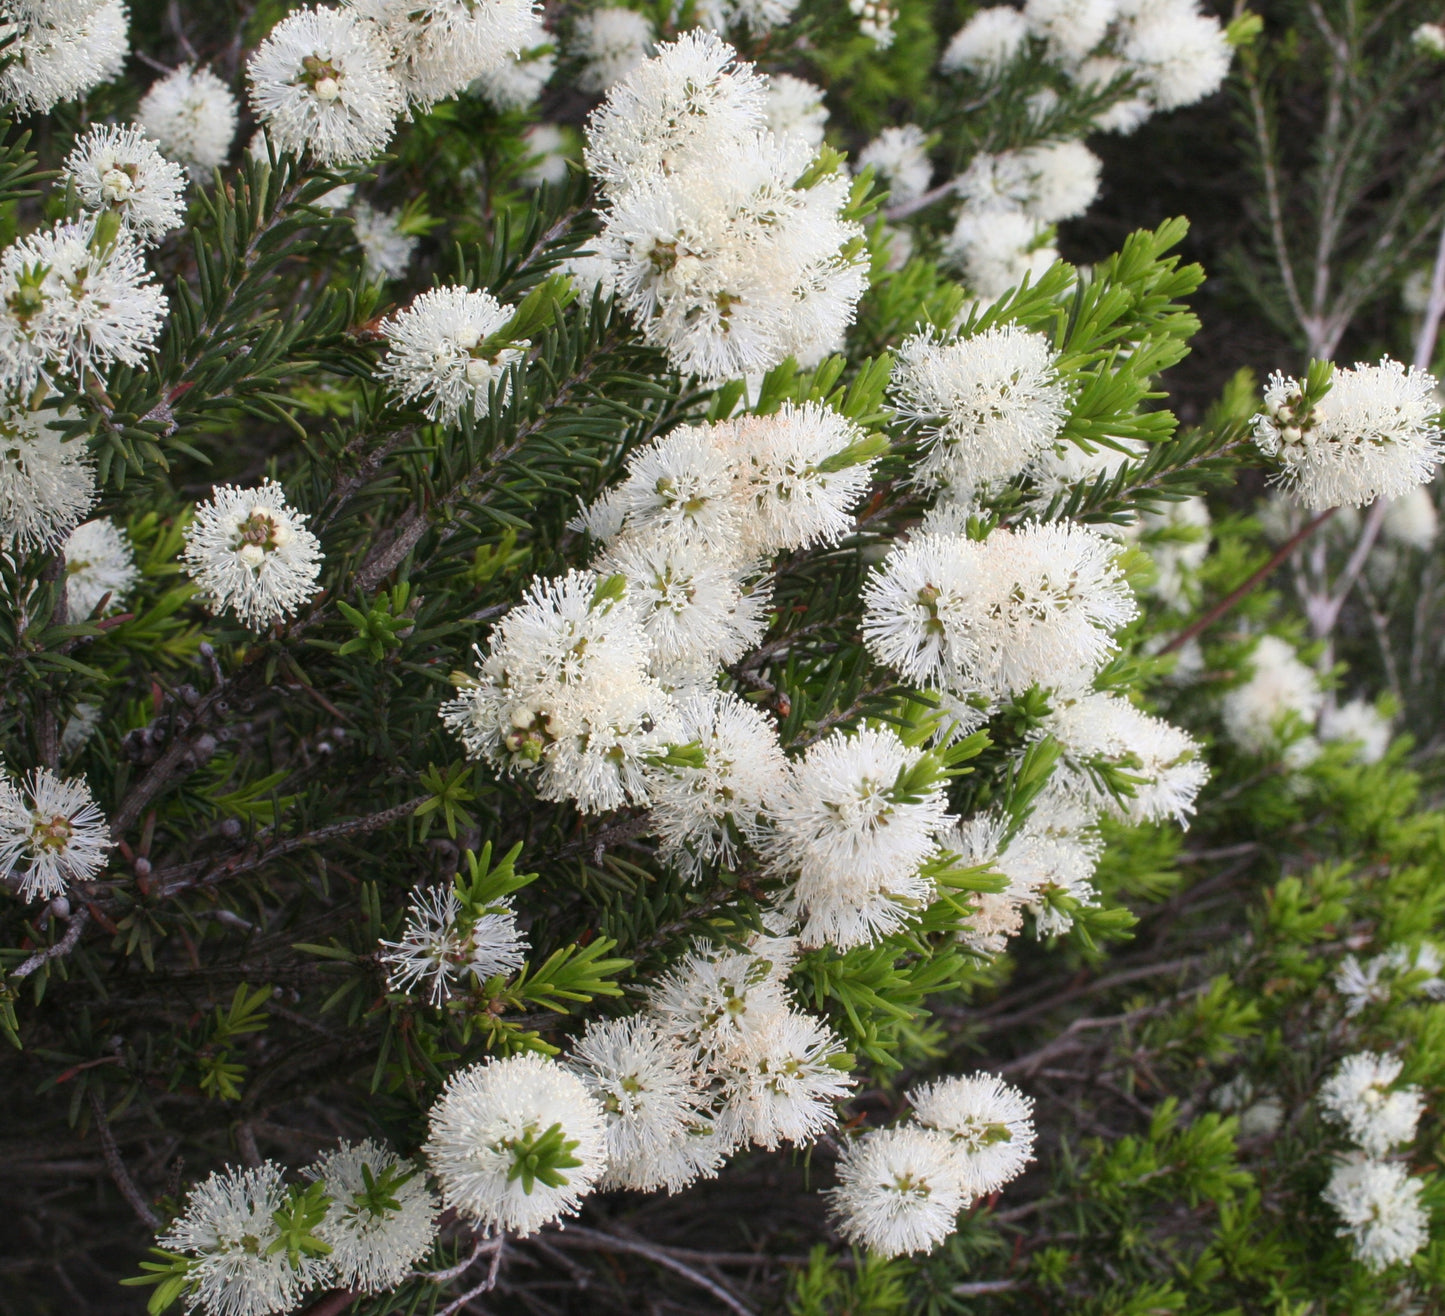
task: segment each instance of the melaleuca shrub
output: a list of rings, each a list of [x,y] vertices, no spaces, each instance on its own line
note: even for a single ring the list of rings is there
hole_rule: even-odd
[[[17,1050],[7,1071],[20,1305],[256,1316],[293,1311],[626,1310],[649,1295],[687,1310],[947,1310],[961,1300],[1077,1311],[1235,1310],[1348,1296],[1357,1312],[1428,1297],[1440,1272],[1429,1153],[1436,1074],[1435,826],[1379,685],[1344,698],[1331,646],[1341,616],[1390,631],[1365,564],[1377,542],[1429,556],[1440,434],[1432,364],[1445,278],[1438,262],[1413,362],[1331,363],[1345,331],[1235,377],[1211,411],[1183,425],[1166,402],[1198,326],[1184,220],[1132,224],[1115,251],[1058,252],[1101,188],[1096,143],[1213,96],[1236,54],[1259,77],[1259,18],[1222,23],[1189,0],[1001,6],[958,16],[885,0],[535,9],[520,0],[365,0],[282,11],[14,0],[5,9],[4,250],[0,254],[0,641],[4,647],[0,1024]],[[1230,484],[1259,469],[1275,492],[1256,518]],[[1302,575],[1284,601],[1256,588],[1288,559]],[[1395,44],[1426,78],[1429,40]]]

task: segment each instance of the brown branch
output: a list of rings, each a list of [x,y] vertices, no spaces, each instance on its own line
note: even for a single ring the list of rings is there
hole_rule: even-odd
[[[412,815],[429,797],[423,794],[369,816],[337,823],[297,836],[285,838],[246,857],[240,855],[213,865],[210,861],[197,861],[164,869],[151,879],[153,891],[163,899],[187,889],[208,885],[261,867],[274,860],[297,850],[350,836],[363,835],[383,828]]]
[[[75,947],[90,916],[88,908],[83,905],[72,914],[66,932],[59,941],[34,953],[11,972],[10,977],[16,979],[26,978],[51,961],[68,955]]]
[[[714,1296],[737,1316],[754,1316],[753,1311],[724,1286],[696,1270],[678,1257],[669,1249],[571,1223],[565,1230],[548,1231],[548,1242],[557,1247],[579,1246],[586,1249],[627,1253],[643,1257],[683,1277]]]
[[[1239,586],[1194,622],[1176,635],[1158,652],[1160,656],[1175,652],[1225,615],[1267,578],[1316,530],[1332,517],[1337,509],[1331,508],[1316,516],[1288,540],[1258,569]]]
[[[158,1231],[161,1221],[139,1190],[123,1161],[108,1121],[104,1103],[99,1092],[92,1090],[90,1094],[90,1104],[103,1155],[114,1183],[137,1216],[153,1234]]]

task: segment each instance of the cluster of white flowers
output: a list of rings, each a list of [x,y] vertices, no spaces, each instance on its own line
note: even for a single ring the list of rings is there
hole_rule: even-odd
[[[1126,95],[1103,111],[1096,124],[1106,131],[1131,132],[1153,113],[1194,104],[1220,88],[1232,58],[1227,36],[1215,18],[1202,12],[1193,0],[1027,0],[1021,11],[1005,5],[978,10],[949,43],[940,62],[943,70],[992,79],[1021,55],[1032,38],[1047,59],[1079,86],[1102,90],[1124,79]]]
[[[1421,1181],[1410,1177],[1405,1165],[1386,1159],[1394,1149],[1415,1139],[1424,1099],[1415,1085],[1396,1086],[1404,1064],[1399,1057],[1363,1052],[1346,1057],[1319,1090],[1319,1101],[1327,1118],[1339,1125],[1358,1150],[1339,1158],[1322,1197],[1341,1216],[1340,1236],[1350,1238],[1356,1257],[1375,1272],[1410,1258],[1428,1242],[1428,1217],[1420,1203]]]
[[[926,907],[936,893],[924,865],[938,853],[938,837],[954,820],[947,812],[944,779],[925,750],[908,747],[891,728],[866,728],[849,734],[836,730],[795,761],[773,810],[769,844],[776,872],[793,879],[789,899],[796,904],[803,945],[831,944],[844,949],[872,942],[901,926],[908,915]]]
[[[513,314],[514,306],[499,303],[490,293],[450,285],[421,293],[410,305],[384,321],[379,329],[389,345],[377,373],[405,399],[424,402],[428,417],[452,425],[463,412],[478,420],[488,410],[492,385],[502,380],[507,366],[521,360],[529,342],[498,341],[498,336]]]
[[[139,128],[96,124],[81,138],[65,161],[61,180],[73,186],[78,200],[87,210],[118,215],[123,227],[142,243],[154,243],[183,222],[186,169],[163,156],[158,148]]]
[[[1380,364],[1335,370],[1330,390],[1321,399],[1306,404],[1302,383],[1276,371],[1265,390],[1263,411],[1254,417],[1255,440],[1261,451],[1280,462],[1279,482],[1292,498],[1315,513],[1336,507],[1359,507],[1381,498],[1399,498],[1432,479],[1442,453],[1436,379],[1425,371],[1385,358]]]
[[[238,103],[232,92],[212,70],[187,64],[155,82],[141,100],[136,116],[139,127],[168,154],[203,176],[227,163],[233,146],[238,120]]]
[[[65,779],[43,766],[16,780],[6,774],[0,775],[0,872],[7,883],[13,883],[21,898],[47,900],[64,894],[72,882],[91,880],[105,865],[112,843],[107,822],[83,778]]]
[[[769,595],[757,580],[768,559],[781,551],[834,542],[851,526],[851,511],[868,485],[874,459],[863,432],[829,407],[786,405],[778,413],[704,426],[684,426],[631,455],[624,480],[583,511],[578,522],[603,548],[593,570],[533,585],[529,599],[509,612],[495,629],[476,675],[457,678],[462,691],[442,709],[471,754],[506,770],[535,774],[544,799],[572,799],[584,810],[606,810],[627,802],[652,804],[665,851],[687,867],[732,858],[733,834],[755,836],[759,811],[776,790],[782,767],[776,730],[763,714],[708,686],[719,666],[741,658],[763,633]],[[676,761],[668,746],[698,745],[702,761]]]
[[[1388,750],[1392,737],[1391,720],[1372,703],[1359,697],[1340,704],[1328,703],[1321,712],[1319,719],[1319,736],[1322,741],[1352,744],[1354,748],[1354,759],[1362,764],[1378,763]]]
[[[1138,608],[1116,561],[1116,547],[1107,539],[1080,523],[1028,523],[1013,530],[998,529],[981,541],[958,534],[923,533],[892,550],[864,587],[863,639],[876,658],[922,686],[994,701],[1021,694],[1035,686],[1070,693],[1085,689],[1116,647],[1113,633],[1134,618]]]
[[[205,603],[214,614],[230,609],[251,629],[261,631],[294,612],[317,592],[321,560],[318,540],[305,525],[306,518],[287,504],[282,486],[268,479],[254,490],[229,485],[214,487],[211,501],[196,506],[192,523],[187,527],[181,561]]]
[[[356,241],[362,252],[366,277],[373,282],[382,282],[404,276],[413,258],[419,240],[417,236],[404,230],[401,225],[402,213],[398,210],[377,209],[364,201],[358,201],[352,207],[351,215]]]
[[[131,230],[123,227],[110,241],[94,219],[59,223],[16,240],[0,256],[0,389],[20,397],[58,376],[81,380],[114,364],[140,365],[160,333],[168,301],[144,266],[139,243]]]
[[[119,609],[140,575],[126,531],[108,518],[101,518],[81,524],[66,539],[62,551],[65,562],[66,597],[67,612],[71,622],[87,619],[105,599],[109,610]]]
[[[942,1079],[909,1092],[914,1118],[896,1127],[871,1130],[847,1143],[838,1168],[838,1185],[830,1194],[839,1229],[844,1237],[884,1257],[931,1250],[954,1230],[957,1213],[971,1202],[995,1192],[1019,1174],[1031,1160],[1034,1137],[1031,1100],[990,1073]]]
[[[676,368],[712,381],[764,371],[791,355],[807,366],[838,347],[867,281],[861,226],[842,217],[851,186],[845,173],[810,170],[814,149],[803,134],[775,135],[767,129],[767,78],[735,60],[735,50],[712,32],[693,31],[668,44],[617,83],[589,120],[586,162],[605,203],[596,250],[603,263],[597,277],[615,291],[650,343],[664,350]]]
[[[1445,999],[1445,979],[1440,975],[1445,962],[1436,946],[1429,942],[1423,942],[1413,950],[1404,944],[1397,944],[1362,962],[1353,954],[1346,955],[1333,975],[1334,986],[1346,1003],[1346,1013],[1353,1018],[1370,1006],[1388,1002],[1396,990],[1404,986],[1412,994],[1420,994],[1432,1000]]]
[[[1052,712],[1042,720],[1041,732],[1053,736],[1064,752],[1050,784],[1082,802],[1091,812],[1112,814],[1131,823],[1175,821],[1185,826],[1197,796],[1209,777],[1199,743],[1186,732],[1139,709],[1120,694],[1091,691],[1076,698],[1057,700]],[[1122,799],[1100,783],[1102,768],[1112,769],[1132,792]]]
[[[765,103],[766,126],[776,137],[795,136],[815,150],[823,144],[828,113],[822,88],[792,74],[776,73],[769,77]]]
[[[301,8],[281,20],[251,57],[247,68],[252,108],[278,150],[309,154],[322,165],[345,165],[368,161],[386,149],[400,117],[410,109],[425,109],[480,82],[479,90],[507,108],[529,104],[554,67],[539,16],[530,0],[349,0],[341,7]],[[538,50],[535,61],[519,58]]]
[[[502,900],[478,910],[465,905],[452,886],[420,891],[409,906],[406,924],[400,941],[382,941],[381,962],[388,967],[388,986],[395,991],[408,993],[425,984],[431,1004],[435,1006],[449,999],[458,981],[480,985],[496,975],[511,973],[522,967],[528,940],[519,930],[510,900]]]
[[[506,1230],[524,1237],[559,1217],[575,1213],[582,1200],[597,1184],[607,1167],[606,1110],[575,1071],[549,1058],[530,1052],[505,1059],[493,1059],[452,1073],[431,1112],[425,1154],[437,1179],[445,1206],[483,1230]]]
[[[1021,11],[1008,5],[978,9],[950,41],[940,61],[942,70],[992,81],[1017,61],[1039,53],[1080,89],[1097,94],[1118,85],[1122,89],[1094,121],[1100,130],[1131,132],[1153,113],[1192,104],[1220,88],[1232,55],[1223,28],[1193,0],[1027,0]],[[1100,162],[1079,141],[1051,139],[1019,150],[977,155],[955,185],[962,202],[944,252],[980,298],[994,299],[1028,275],[1036,278],[1057,258],[1050,225],[1082,214],[1098,192]]]
[[[949,501],[966,507],[991,488],[1022,473],[1051,454],[1069,414],[1070,390],[1058,373],[1058,357],[1045,336],[1007,322],[967,336],[940,337],[927,332],[909,336],[900,347],[893,373],[891,401],[899,416],[918,434],[924,450],[912,478],[923,487],[943,489]]]
[[[47,114],[59,102],[76,99],[120,75],[129,52],[128,16],[124,0],[5,0],[0,6],[0,34],[7,38],[5,68],[0,69],[0,99],[26,110]]]
[[[56,411],[33,411],[0,403],[0,500],[0,535],[7,546],[23,552],[57,547],[78,524],[96,500],[95,478],[88,448],[83,440],[66,440],[55,423],[61,419]]]
[[[913,123],[886,128],[862,149],[855,164],[856,173],[872,166],[882,184],[888,188],[890,204],[905,205],[926,193],[932,178],[933,167],[928,155],[928,136],[921,128]]]
[[[596,93],[606,92],[630,73],[648,57],[654,45],[655,35],[650,20],[639,11],[618,7],[603,7],[580,14],[575,21],[569,52],[584,64],[577,83],[581,90]]]
[[[276,1217],[285,1209],[289,1194],[282,1169],[270,1161],[251,1169],[218,1171],[191,1189],[182,1212],[157,1239],[164,1249],[189,1257],[190,1307],[201,1305],[210,1316],[264,1316],[292,1310],[306,1290],[325,1279],[326,1266],[317,1258],[303,1254],[289,1256]]]
[[[1078,141],[1053,141],[999,154],[979,153],[953,185],[963,202],[943,255],[963,272],[972,290],[985,299],[996,298],[1028,274],[1037,276],[1058,257],[1047,237],[1052,224],[1082,215],[1097,196],[1101,162]]]
[[[1232,742],[1247,755],[1264,755],[1279,746],[1282,732],[1289,737],[1295,750],[1289,761],[1299,767],[1314,754],[1312,737],[1298,738],[1299,727],[1312,728],[1325,702],[1317,675],[1299,659],[1290,643],[1276,635],[1261,635],[1249,657],[1251,673],[1247,680],[1224,695],[1222,711],[1225,730]]]
[[[345,1143],[319,1156],[303,1173],[325,1190],[325,1215],[312,1234],[329,1251],[322,1255],[289,1247],[281,1229],[297,1199],[281,1168],[268,1160],[255,1168],[219,1170],[191,1189],[181,1213],[157,1239],[162,1247],[187,1259],[187,1311],[201,1306],[209,1316],[274,1316],[294,1310],[305,1291],[329,1284],[373,1294],[393,1289],[432,1248],[440,1207],[420,1168],[371,1140],[353,1144]]]

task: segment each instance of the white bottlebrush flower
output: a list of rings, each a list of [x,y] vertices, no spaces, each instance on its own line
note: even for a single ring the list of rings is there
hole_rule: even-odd
[[[595,564],[595,568],[604,578],[618,572],[628,581],[628,592],[652,646],[651,673],[670,689],[710,677],[721,667],[737,661],[760,640],[766,625],[769,591],[762,587],[746,589],[735,570],[711,557],[703,549],[665,537],[623,535]]]
[[[940,69],[946,73],[965,71],[981,77],[994,77],[1016,58],[1023,48],[1028,36],[1029,24],[1023,13],[1009,5],[996,5],[977,10],[950,41],[940,61]]]
[[[18,879],[20,896],[25,899],[48,899],[64,893],[71,881],[89,881],[105,866],[107,853],[112,847],[108,824],[83,778],[64,779],[43,766],[33,770],[18,781],[0,776],[0,872]]]
[[[295,10],[279,23],[247,62],[251,105],[278,151],[309,154],[322,165],[344,165],[369,161],[385,149],[404,104],[402,92],[389,67],[390,54],[374,27],[351,11],[325,8]]]
[[[1334,1122],[1342,1126],[1351,1140],[1370,1156],[1384,1156],[1397,1146],[1413,1141],[1424,1105],[1422,1094],[1417,1086],[1394,1087],[1403,1067],[1399,1057],[1362,1052],[1344,1058],[1331,1076],[1320,1088],[1319,1100],[1327,1116]]]
[[[719,560],[733,565],[744,558],[741,510],[736,489],[737,452],[730,452],[724,443],[729,427],[682,426],[630,455],[625,478],[582,514],[578,524],[605,545],[621,534],[666,539],[703,549]]]
[[[1382,532],[1386,540],[1401,547],[1424,551],[1432,546],[1438,534],[1438,511],[1428,486],[1418,486],[1389,501],[1383,519]]]
[[[694,20],[697,26],[723,32],[743,27],[753,37],[759,37],[773,29],[788,24],[798,4],[798,0],[698,0]]]
[[[857,242],[862,228],[841,216],[850,194],[847,175],[838,170],[809,178],[808,188],[795,187],[811,165],[813,152],[801,138],[760,132],[734,139],[682,139],[678,163],[637,175],[631,186],[613,195],[595,250],[614,264],[616,294],[651,344],[665,351],[677,369],[712,381],[769,370],[790,354],[808,366],[839,346],[867,280]],[[597,133],[589,137],[589,161],[596,156]],[[631,85],[628,78],[612,94]]]
[[[72,185],[81,204],[89,210],[114,213],[138,240],[154,243],[183,222],[187,174],[182,166],[165,158],[143,132],[132,126],[94,125],[67,156],[60,181]]]
[[[958,934],[961,942],[981,956],[992,958],[1004,952],[1009,941],[1023,930],[1023,908],[1036,899],[1040,887],[1055,879],[1054,865],[1047,863],[1038,839],[1023,832],[1005,847],[1003,843],[1008,820],[1000,814],[984,813],[962,821],[940,838],[941,848],[957,855],[965,868],[986,866],[1005,876],[1009,883],[1005,891],[976,893],[969,896],[972,909],[966,928]]]
[[[787,768],[775,725],[766,713],[730,692],[706,690],[681,699],[678,708],[680,742],[699,745],[704,759],[701,767],[681,765],[660,769],[655,782],[651,825],[660,839],[659,856],[693,877],[714,863],[729,869],[736,862],[738,840],[757,846],[763,835],[762,814],[779,793],[786,778]]]
[[[1357,698],[1340,705],[1327,705],[1319,716],[1319,737],[1326,742],[1347,742],[1356,745],[1355,757],[1360,763],[1370,764],[1379,762],[1388,750],[1392,737],[1391,722],[1370,702]]]
[[[1324,700],[1316,674],[1299,660],[1292,646],[1278,636],[1264,635],[1258,640],[1249,658],[1251,674],[1248,680],[1225,695],[1222,710],[1225,729],[1231,740],[1247,754],[1262,755],[1278,745],[1278,735],[1282,720],[1294,714],[1304,724],[1314,724]]]
[[[1279,480],[1290,496],[1312,511],[1363,506],[1379,497],[1396,498],[1431,480],[1442,453],[1435,377],[1423,371],[1386,358],[1378,365],[1357,364],[1353,369],[1336,369],[1330,391],[1311,408],[1303,409],[1300,382],[1275,372],[1264,393],[1264,410],[1254,417],[1256,443],[1263,453],[1280,461]]]
[[[804,944],[831,944],[844,949],[871,942],[895,929],[930,900],[934,889],[919,869],[937,851],[936,835],[951,823],[943,780],[921,778],[923,751],[906,746],[891,729],[865,728],[850,735],[839,729],[811,747],[802,759],[794,762],[786,785],[771,812],[773,828],[769,843],[774,871],[793,880],[793,894],[799,906]]]
[[[803,1147],[836,1125],[835,1102],[844,1098],[855,1081],[843,1065],[844,1045],[823,1022],[803,1012],[787,1009],[771,1013],[757,1029],[746,1032],[729,1052],[722,1070],[722,1097],[724,1105],[718,1121],[726,1130],[771,1151],[786,1141]]]
[[[1049,244],[1047,224],[1019,210],[967,207],[959,211],[952,231],[945,240],[942,254],[945,260],[962,273],[970,290],[983,299],[994,300],[1023,282],[1026,276],[1034,284],[1058,259],[1058,251]]]
[[[858,461],[851,456],[866,437],[857,425],[829,407],[811,401],[800,406],[788,402],[772,415],[747,417],[717,430],[717,443],[735,464],[744,545],[749,553],[768,558],[777,552],[835,543],[854,527],[853,511],[870,487],[877,456]]]
[[[325,1260],[301,1255],[293,1266],[284,1245],[271,1249],[282,1239],[274,1215],[286,1205],[287,1191],[281,1168],[268,1161],[254,1168],[217,1171],[191,1189],[182,1212],[156,1240],[162,1248],[189,1257],[188,1279],[195,1286],[189,1298],[188,1311],[200,1305],[208,1316],[272,1316],[294,1309],[307,1289],[323,1281],[329,1271]]]
[[[477,420],[487,413],[493,384],[501,381],[507,366],[522,359],[529,344],[525,339],[504,345],[491,341],[509,321],[516,308],[499,302],[488,292],[450,285],[420,293],[409,305],[384,321],[379,328],[389,347],[378,367],[378,375],[407,400],[424,404],[427,416],[450,426],[465,412]]]
[[[141,100],[136,116],[138,125],[159,144],[163,151],[205,176],[226,162],[236,133],[239,104],[230,90],[210,69],[187,65],[156,81]]]
[[[0,101],[13,102],[19,109],[48,114],[60,101],[76,99],[120,74],[129,51],[127,10],[123,0],[110,0],[102,5],[85,0],[63,8],[15,3],[5,5],[0,21],[11,39],[6,48],[7,64],[0,72]]]
[[[355,238],[363,253],[366,276],[371,281],[382,282],[403,277],[411,263],[419,240],[417,236],[404,232],[400,227],[401,211],[378,209],[363,201],[354,205],[352,215]]]
[[[1411,44],[1418,50],[1435,57],[1445,56],[1445,26],[1435,23],[1426,22],[1418,25],[1411,33]]]
[[[960,1182],[971,1197],[988,1196],[1022,1173],[1034,1155],[1033,1100],[994,1075],[980,1071],[972,1075],[944,1078],[914,1089],[907,1096],[920,1123],[949,1135],[954,1150]]]
[[[534,581],[525,597],[494,628],[486,653],[478,649],[479,669],[440,710],[443,721],[459,735],[471,757],[485,759],[501,770],[536,774],[536,790],[543,799],[571,799],[586,813],[648,801],[650,764],[672,742],[676,719],[670,696],[648,672],[652,647],[619,577],[602,579],[592,572],[573,572],[560,579]]]
[[[930,1250],[955,1231],[957,1214],[968,1202],[957,1174],[952,1143],[945,1134],[905,1124],[899,1127],[871,1130],[845,1144],[837,1169],[838,1185],[828,1193],[839,1232],[847,1240],[883,1258]]]
[[[447,1206],[483,1230],[505,1230],[523,1237],[565,1215],[574,1214],[606,1170],[606,1114],[579,1077],[560,1063],[532,1052],[474,1065],[451,1074],[429,1117],[430,1133],[424,1150]]]
[[[1424,974],[1413,986],[1412,990],[1433,1000],[1445,999],[1445,979],[1439,975],[1445,963],[1433,943],[1423,942],[1413,952],[1405,944],[1398,944],[1362,963],[1352,954],[1344,956],[1333,977],[1335,989],[1345,999],[1347,1015],[1354,1017],[1371,1005],[1387,1003],[1399,978],[1408,974]]]
[[[346,7],[377,25],[383,42],[392,49],[392,72],[411,104],[422,110],[464,90],[476,78],[497,68],[535,42],[536,24],[533,0],[347,0]]]
[[[344,1143],[320,1155],[307,1172],[322,1183],[332,1204],[314,1233],[332,1249],[327,1259],[339,1285],[375,1294],[395,1289],[430,1248],[435,1237],[439,1203],[427,1186],[424,1169],[369,1139],[355,1144]]]
[[[1225,31],[1215,17],[1200,12],[1193,0],[1119,0],[1120,21],[1116,45],[1120,56],[1143,85],[1145,95],[1156,109],[1166,111],[1194,104],[1217,91],[1228,73],[1233,51]]]
[[[928,333],[914,334],[901,345],[893,371],[891,400],[896,410],[921,437],[926,449],[913,477],[926,487],[948,486],[956,498],[966,500],[974,490],[1018,474],[1053,445],[1069,414],[1070,394],[1057,369],[1058,358],[1046,336],[1008,322],[969,336],[941,340]]]
[[[379,958],[388,969],[388,985],[393,991],[408,992],[425,984],[433,1007],[452,997],[453,983],[470,977],[471,983],[461,982],[462,989],[483,983],[495,975],[512,973],[522,967],[528,940],[519,930],[510,901],[502,900],[482,911],[465,911],[453,887],[438,887],[418,893],[409,906],[407,922],[400,942],[380,941],[385,950]]]
[[[584,64],[576,85],[583,91],[594,93],[606,92],[649,57],[655,38],[652,23],[646,15],[633,9],[618,7],[604,7],[582,13],[575,21],[569,53]]]
[[[661,1186],[674,1193],[699,1176],[712,1171],[710,1153],[719,1146],[711,1131],[711,1121],[681,1045],[646,1014],[592,1022],[573,1046],[569,1062],[606,1114],[607,1171],[601,1186],[654,1192]]]
[[[317,538],[305,526],[305,516],[287,505],[282,486],[268,479],[254,490],[228,485],[214,487],[211,501],[196,506],[194,519],[186,529],[182,563],[210,610],[217,615],[229,607],[245,625],[258,632],[292,614],[317,592],[322,559]]]
[[[999,868],[1011,877],[1011,889],[1030,890],[1033,894],[1027,906],[1034,918],[1036,937],[1063,936],[1073,925],[1073,911],[1060,897],[1086,907],[1098,905],[1098,895],[1092,880],[1104,847],[1096,825],[1096,813],[1070,793],[1055,787],[1052,781],[1037,798],[1027,822],[999,859]]]
[[[975,620],[984,620],[990,604],[992,583],[983,572],[984,554],[982,546],[960,535],[917,534],[892,549],[867,580],[862,595],[864,609],[861,627],[864,642],[877,660],[920,685],[947,688],[968,683],[981,651],[974,633]]]
[[[605,193],[612,195],[676,169],[699,153],[706,159],[765,128],[767,82],[750,64],[736,62],[736,51],[714,32],[694,30],[658,47],[656,56],[642,61],[610,89],[608,97],[589,119],[586,166]]]
[[[766,126],[777,138],[793,134],[814,150],[823,144],[828,111],[824,103],[824,90],[814,84],[787,73],[777,73],[769,78],[765,108]]]
[[[1079,141],[1054,141],[997,154],[979,153],[953,185],[969,211],[986,213],[1017,211],[1042,224],[1050,224],[1082,215],[1097,196],[1102,162]]]
[[[468,87],[469,94],[479,96],[499,112],[523,110],[534,104],[555,72],[557,61],[551,35],[544,26],[541,13],[532,13],[530,34],[519,51],[502,64],[481,74]]]
[[[789,939],[773,939],[757,954],[748,951],[714,950],[699,946],[670,968],[648,990],[649,1007],[667,1034],[680,1044],[693,1068],[715,1068],[774,1016],[788,1008],[783,986],[796,947]]]
[[[158,337],[167,307],[167,299],[146,269],[136,239],[123,230],[109,246],[98,250],[93,244],[95,220],[64,222],[16,241],[0,255],[0,383],[19,393],[29,392],[56,372],[82,381],[90,371],[103,371],[113,364],[140,365]]]
[[[855,173],[871,165],[875,170],[880,181],[889,191],[891,204],[898,205],[914,201],[927,190],[932,178],[933,167],[927,152],[927,134],[914,123],[886,128],[863,148],[856,160]]]
[[[1195,799],[1210,775],[1199,744],[1188,733],[1135,707],[1123,696],[1109,692],[1090,692],[1068,701],[1057,701],[1051,713],[1041,721],[1040,731],[1054,736],[1064,753],[1053,775],[1053,784],[1078,796],[1091,810],[1109,812],[1133,823],[1174,821],[1184,827],[1194,808]],[[1116,769],[1129,778],[1134,794],[1121,800],[1103,786],[1093,770],[1101,765]]]
[[[1031,34],[1046,42],[1053,60],[1066,65],[1080,61],[1100,45],[1116,12],[1116,0],[1026,0],[1023,12]]]
[[[1371,1270],[1378,1273],[1396,1263],[1407,1261],[1429,1243],[1429,1216],[1420,1203],[1422,1181],[1410,1177],[1404,1165],[1365,1158],[1351,1158],[1336,1165],[1322,1198],[1341,1216],[1340,1236],[1349,1238],[1356,1257]]]
[[[0,541],[21,552],[53,548],[62,543],[95,501],[97,494],[89,448],[83,439],[65,440],[52,423],[60,418],[54,411],[31,412],[0,404]]]
[[[570,173],[567,137],[557,125],[541,123],[529,126],[522,134],[523,143],[528,153],[529,162],[519,175],[519,180],[524,187],[535,189],[547,184],[557,185],[565,181]]]
[[[986,625],[981,626],[982,640],[977,680],[983,692],[997,696],[1021,693],[1034,685],[1066,692],[1088,682],[1115,648],[1113,633],[1137,616],[1137,605],[1117,563],[1117,547],[1099,532],[1080,524],[1061,522],[1048,524],[1028,523],[1013,532],[994,532],[984,543],[984,571],[995,591]]]
[[[68,618],[73,622],[88,618],[104,597],[109,596],[108,610],[118,610],[140,576],[127,533],[108,518],[100,518],[80,525],[70,534],[62,549],[65,562],[66,599]]]

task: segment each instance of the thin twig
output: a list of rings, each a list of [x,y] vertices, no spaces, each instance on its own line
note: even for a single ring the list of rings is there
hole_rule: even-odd
[[[114,1183],[137,1216],[153,1234],[159,1229],[160,1220],[139,1190],[123,1161],[108,1121],[104,1103],[99,1092],[92,1090],[90,1094],[90,1104],[103,1155]]]
[[[33,954],[8,975],[16,980],[26,978],[51,961],[66,956],[74,949],[90,917],[88,908],[83,905],[72,913],[66,932],[58,942]]]
[[[679,1259],[663,1247],[576,1225],[570,1225],[564,1230],[549,1232],[548,1239],[553,1245],[565,1247],[575,1245],[596,1250],[623,1252],[640,1256],[676,1273],[713,1295],[737,1316],[754,1316],[754,1312],[726,1288]]]
[[[1159,651],[1161,656],[1178,650],[1230,611],[1244,598],[1266,579],[1317,529],[1332,517],[1337,509],[1331,508],[1316,516],[1287,541],[1257,570],[1238,587],[1189,626],[1175,636]]]

